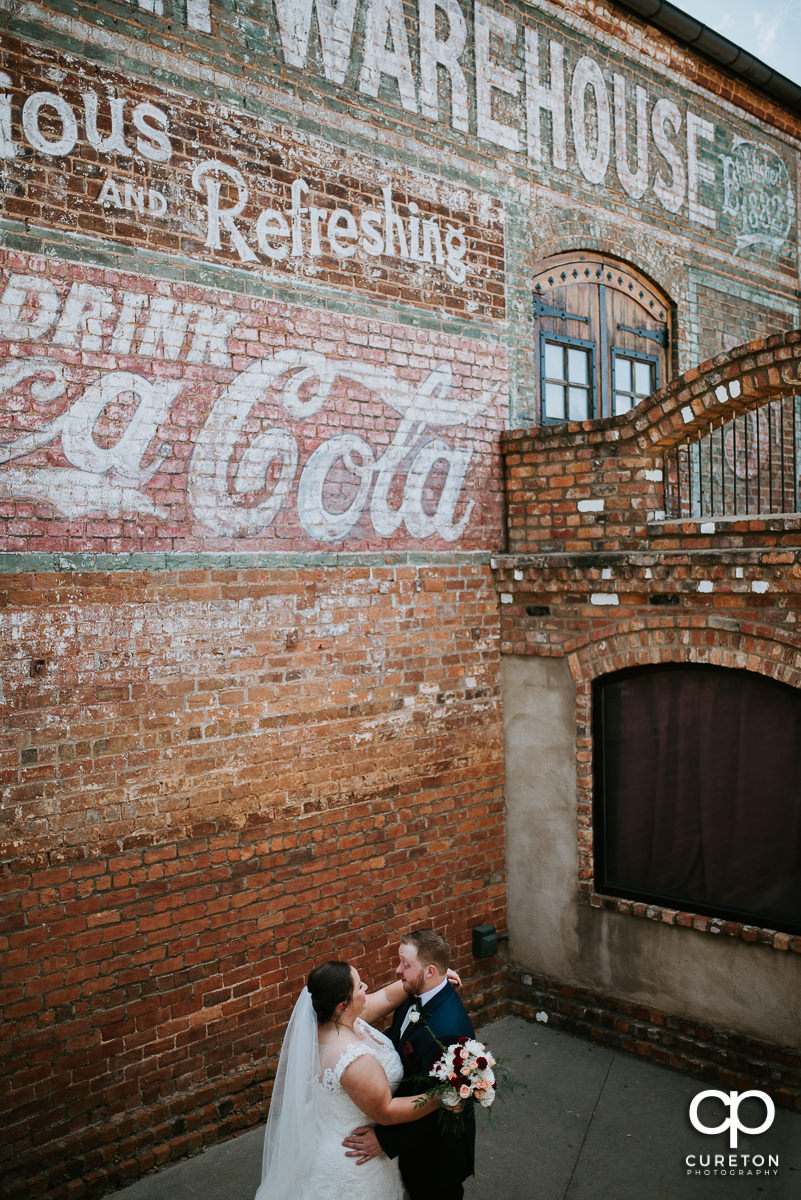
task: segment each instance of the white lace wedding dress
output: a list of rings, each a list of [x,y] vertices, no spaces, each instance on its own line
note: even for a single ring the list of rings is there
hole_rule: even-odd
[[[342,1088],[341,1078],[346,1068],[362,1054],[371,1054],[384,1069],[392,1092],[396,1089],[403,1075],[401,1061],[390,1040],[358,1018],[354,1025],[364,1040],[351,1043],[346,1047],[333,1068],[326,1069],[315,1086],[319,1089],[315,1096],[316,1128],[308,1130],[308,1150],[303,1165],[303,1175],[295,1200],[405,1200],[406,1194],[396,1161],[383,1154],[360,1165],[346,1155],[342,1140],[359,1125],[372,1124]],[[255,1200],[270,1200],[269,1191],[260,1189]]]

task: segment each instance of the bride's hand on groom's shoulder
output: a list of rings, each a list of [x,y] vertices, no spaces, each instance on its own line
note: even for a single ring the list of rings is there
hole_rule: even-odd
[[[448,968],[447,973],[447,978],[451,985],[457,988],[461,988],[462,982],[460,975],[451,968]]]

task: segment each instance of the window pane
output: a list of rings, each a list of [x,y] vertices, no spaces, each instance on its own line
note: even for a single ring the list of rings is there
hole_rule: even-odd
[[[574,420],[584,420],[589,418],[589,391],[583,388],[569,387],[569,419]]]
[[[648,396],[653,390],[653,364],[648,362],[642,362],[638,361],[635,365],[635,387],[634,389],[639,396]]]
[[[564,419],[565,415],[565,390],[563,386],[548,381],[545,386],[545,416],[551,418],[560,419]]]
[[[589,351],[572,347],[568,349],[568,380],[572,383],[589,385]]]
[[[614,413],[617,415],[628,411],[632,408],[633,404],[631,396],[626,394],[616,393],[614,399]]]
[[[554,343],[546,342],[545,347],[545,368],[546,378],[561,380],[565,378],[564,367],[564,350],[562,346]]]
[[[616,391],[625,392],[632,392],[632,364],[630,359],[617,355],[615,357],[615,387]]]

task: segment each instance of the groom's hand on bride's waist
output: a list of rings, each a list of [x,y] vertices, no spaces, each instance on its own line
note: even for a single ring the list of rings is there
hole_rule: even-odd
[[[360,1165],[378,1156],[383,1152],[372,1126],[362,1126],[355,1129],[344,1139],[342,1144],[346,1149],[346,1156],[356,1158],[356,1165]]]

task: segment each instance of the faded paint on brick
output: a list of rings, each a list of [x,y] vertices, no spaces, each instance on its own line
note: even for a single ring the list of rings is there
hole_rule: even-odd
[[[379,565],[334,569],[239,570],[23,576],[3,581],[2,601],[4,853],[8,856],[95,850],[133,838],[154,843],[209,822],[241,827],[251,821],[341,807],[376,793],[413,795],[416,787],[440,785],[444,797],[468,793],[473,772],[497,783],[500,768],[497,616],[489,566],[465,563],[446,566]]]
[[[499,201],[456,183],[381,162],[283,123],[256,119],[247,111],[188,97],[83,63],[77,70],[73,58],[44,47],[31,48],[10,38],[4,43],[3,64],[7,79],[0,146],[6,177],[5,217],[140,248],[257,273],[260,278],[275,278],[391,297],[452,315],[503,317],[503,210]]]
[[[143,550],[373,548],[412,546],[478,548],[496,545],[500,537],[500,482],[497,440],[503,422],[505,355],[502,347],[274,303],[121,277],[116,273],[63,268],[16,255],[0,276],[0,377],[5,414],[0,452],[2,550],[130,552]]]

